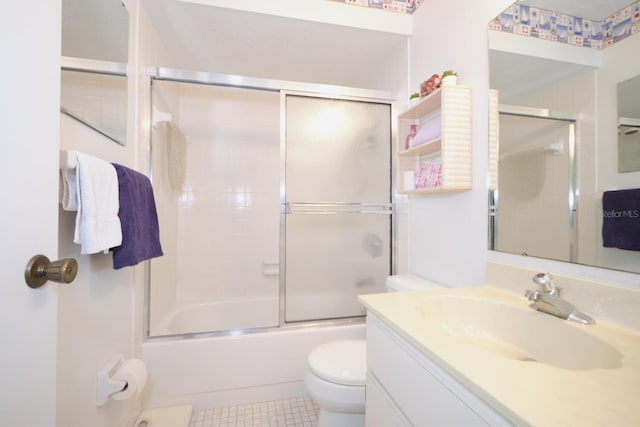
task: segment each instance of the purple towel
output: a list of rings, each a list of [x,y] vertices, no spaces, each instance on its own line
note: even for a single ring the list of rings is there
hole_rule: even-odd
[[[609,191],[603,192],[603,225],[602,234],[604,247],[611,247],[621,249],[640,251],[640,189],[627,189],[629,190]]]
[[[151,182],[146,176],[136,171],[118,164],[113,163],[118,176],[119,198],[120,207],[118,215],[120,219],[122,230],[122,244],[113,249],[113,268],[117,269],[135,265],[145,260],[163,255],[159,237],[159,227],[156,207]]]

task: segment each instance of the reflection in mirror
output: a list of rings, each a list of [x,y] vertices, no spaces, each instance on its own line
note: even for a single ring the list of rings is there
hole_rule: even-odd
[[[625,244],[611,244],[610,191],[636,189],[640,192],[640,171],[626,162],[639,157],[636,127],[630,128],[640,116],[639,90],[633,77],[640,74],[640,35],[640,15],[636,15],[639,2],[621,0],[580,2],[549,0],[519,0],[489,23],[490,87],[499,92],[499,103],[504,110],[526,112],[517,116],[492,114],[488,124],[498,121],[499,143],[489,145],[490,249],[640,273],[640,252]],[[566,119],[574,119],[575,156],[573,174],[562,159],[572,132],[564,130]],[[616,230],[628,240],[638,226],[640,207],[625,209],[625,226]],[[561,118],[555,125],[546,119],[523,117],[528,115]],[[620,192],[627,202],[640,204],[629,192]],[[635,141],[619,143],[618,133]],[[574,192],[565,184],[574,178]],[[546,197],[552,186],[558,195]],[[619,98],[616,90],[621,81]]]
[[[118,75],[101,74],[90,72],[63,70],[61,74],[61,112],[75,119],[117,143],[124,145],[126,138],[127,84],[126,77]]]
[[[574,151],[575,121],[541,114],[537,110],[511,109],[503,106],[499,114],[500,128],[500,149],[498,165],[499,191],[493,192],[493,218],[492,249],[503,252],[568,261],[573,261],[575,243],[574,226]]]
[[[62,56],[90,59],[111,62],[126,63],[128,59],[128,13],[121,0],[62,0]]]
[[[575,150],[577,117],[593,117],[593,94],[585,93],[584,89],[594,82],[594,73],[591,67],[502,51],[490,51],[490,85],[499,92],[499,127],[498,186],[490,195],[490,249],[520,255],[554,259],[569,262],[578,262],[577,251],[578,229],[576,213],[577,208],[576,183],[577,166]],[[587,130],[583,123],[582,130]]]
[[[127,91],[126,68],[128,53],[128,13],[121,0],[62,0],[62,61],[61,84],[61,112],[73,118],[84,125],[120,144],[124,145],[126,140]]]
[[[628,59],[639,48],[640,36],[632,36],[618,44],[592,55],[573,47],[577,51],[568,53],[567,45],[555,52],[553,42],[539,41],[545,45],[530,55],[525,54],[532,45],[524,36],[507,34],[511,38],[505,41],[505,34],[499,33],[499,37],[490,38],[490,88],[498,90],[499,96],[499,154],[489,156],[496,159],[497,177],[490,177],[490,182],[497,182],[490,189],[489,227],[490,249],[511,253],[634,272],[640,272],[640,252],[603,246],[604,211],[602,198],[605,191],[640,187],[639,172],[620,173],[618,163],[618,130],[631,131],[628,136],[640,135],[627,127],[618,127],[619,117],[615,114],[618,83],[640,73],[640,61]],[[571,159],[562,160],[570,150],[572,118],[574,122],[575,154],[572,173]],[[636,94],[632,99],[636,109],[640,104]],[[554,122],[539,116],[563,119]],[[575,59],[575,63],[551,58]],[[631,118],[640,117],[634,109]],[[572,192],[570,183],[573,177],[575,186]],[[624,93],[635,93],[627,87]],[[605,54],[606,61],[599,60]]]
[[[640,76],[622,82],[618,84],[617,92],[618,122],[618,172],[622,173],[629,172],[640,171]]]

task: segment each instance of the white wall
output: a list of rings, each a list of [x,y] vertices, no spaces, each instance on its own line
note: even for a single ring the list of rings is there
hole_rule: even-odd
[[[110,427],[124,424],[136,410],[134,399],[123,401],[111,401],[103,407],[96,407],[96,374],[116,354],[122,354],[127,358],[134,357],[134,292],[132,267],[114,271],[111,254],[80,255],[80,245],[73,243],[73,233],[76,213],[59,210],[59,256],[78,260],[79,273],[73,284],[59,287],[58,310],[58,344],[57,425],[84,427],[89,419],[92,426]],[[61,149],[74,149],[113,162],[128,164],[131,150],[121,146],[64,115],[60,115],[61,125]]]
[[[142,310],[142,266],[128,267],[117,271],[112,268],[112,254],[80,255],[80,246],[73,243],[73,226],[76,213],[60,210],[58,250],[61,256],[77,258],[79,272],[74,284],[59,289],[58,332],[58,357],[57,408],[56,425],[72,427],[90,425],[98,427],[109,427],[130,425],[135,419],[142,405],[141,399],[121,401],[110,400],[105,406],[96,407],[96,375],[114,355],[121,354],[126,358],[136,357],[140,350],[135,343],[140,341]],[[124,147],[90,130],[64,115],[60,115],[60,149],[75,149],[111,162],[119,163],[132,168],[138,167],[137,121],[136,98],[130,90],[136,86],[136,62],[132,61],[128,68],[127,84],[130,92],[127,101],[127,143]],[[133,0],[127,2],[130,18],[129,25],[134,31],[137,26],[137,2]],[[131,56],[135,58],[136,40],[134,36],[129,46]],[[122,108],[122,100],[118,99],[118,108]]]
[[[487,240],[487,175],[488,153],[488,93],[489,87],[487,26],[489,21],[508,6],[509,1],[488,1],[470,2],[462,0],[445,2],[432,2],[422,5],[414,15],[414,31],[411,40],[410,73],[410,86],[415,92],[422,81],[447,69],[455,69],[459,74],[459,84],[471,86],[473,90],[472,106],[473,122],[473,190],[456,194],[430,195],[426,197],[412,197],[409,202],[409,270],[416,274],[450,286],[478,285],[484,283]]]

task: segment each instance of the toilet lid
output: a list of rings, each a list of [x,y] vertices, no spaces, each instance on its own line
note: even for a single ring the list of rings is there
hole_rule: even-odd
[[[315,375],[325,380],[339,384],[361,386],[365,384],[366,378],[366,340],[341,340],[331,342],[321,345],[315,349],[309,354],[308,361],[310,369]]]

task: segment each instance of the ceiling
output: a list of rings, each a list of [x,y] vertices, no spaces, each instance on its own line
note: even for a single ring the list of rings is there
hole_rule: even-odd
[[[561,13],[573,16],[591,19],[592,20],[602,20],[633,3],[633,0],[588,0],[584,1],[578,0],[521,0],[517,3],[529,6]]]

